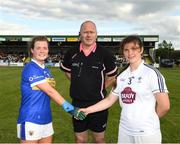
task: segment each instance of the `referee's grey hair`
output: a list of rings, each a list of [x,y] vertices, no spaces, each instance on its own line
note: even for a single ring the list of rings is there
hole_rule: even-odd
[[[84,24],[88,23],[92,23],[94,26],[96,30],[97,33],[97,30],[96,25],[93,21],[89,20],[86,20],[88,21],[83,22],[80,27],[80,33],[82,31]]]

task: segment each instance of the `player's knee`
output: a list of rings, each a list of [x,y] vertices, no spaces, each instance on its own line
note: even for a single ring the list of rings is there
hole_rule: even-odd
[[[76,143],[87,143],[88,139],[87,137],[79,136],[77,137],[76,138]]]
[[[104,136],[100,136],[98,137],[94,137],[94,143],[105,143],[105,139]]]

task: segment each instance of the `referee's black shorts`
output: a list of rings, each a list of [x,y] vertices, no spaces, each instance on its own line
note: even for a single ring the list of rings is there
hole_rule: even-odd
[[[72,120],[73,122],[74,132],[83,132],[87,130],[90,130],[94,132],[101,132],[105,131],[107,125],[108,115],[108,110],[103,110],[105,111],[102,111],[94,113],[87,115],[87,117],[83,120],[78,120],[74,118]],[[83,103],[84,106],[83,106],[77,102],[73,101],[73,105],[77,107],[82,107],[80,108],[84,107],[84,108],[93,104],[96,104],[93,102],[94,103],[89,103],[87,104]]]

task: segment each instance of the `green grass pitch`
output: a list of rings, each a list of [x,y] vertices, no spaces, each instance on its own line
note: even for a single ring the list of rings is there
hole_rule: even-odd
[[[20,102],[20,81],[22,68],[14,67],[0,67],[0,143],[14,143],[19,142],[16,136],[16,124]],[[171,69],[159,69],[165,77],[166,81],[170,94],[169,93],[171,104],[171,108],[169,112],[165,117],[161,119],[161,127],[163,138],[164,143],[180,143],[180,68],[175,68]],[[62,108],[53,102],[51,104],[53,115],[53,122],[55,134],[54,135],[54,141],[52,142],[59,143],[73,143],[74,139],[73,130],[70,115],[63,111]],[[118,128],[120,112],[120,108],[118,102],[111,107],[109,111],[109,115],[108,124],[106,132],[106,143],[117,143]],[[50,68],[52,73],[56,80],[57,85],[56,86],[57,90],[69,101],[71,101],[69,94],[69,82],[66,78],[64,74],[57,68]],[[93,142],[91,136],[89,142]]]

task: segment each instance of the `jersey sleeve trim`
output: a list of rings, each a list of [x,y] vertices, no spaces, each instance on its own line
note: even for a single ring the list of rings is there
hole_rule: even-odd
[[[60,67],[63,71],[68,72],[70,73],[71,71],[72,70],[66,67],[61,63],[60,62]]]
[[[118,96],[119,98],[119,94],[112,90],[111,89],[111,93],[115,96]]]
[[[107,76],[112,77],[110,76],[115,76],[117,73],[117,65],[113,70],[107,73]]]
[[[159,92],[160,93],[168,93],[170,92],[166,89],[165,89],[162,91],[158,89],[151,92],[155,93],[154,94]]]
[[[31,84],[31,87],[35,86],[42,83],[46,82],[46,80],[44,79],[42,80]]]

